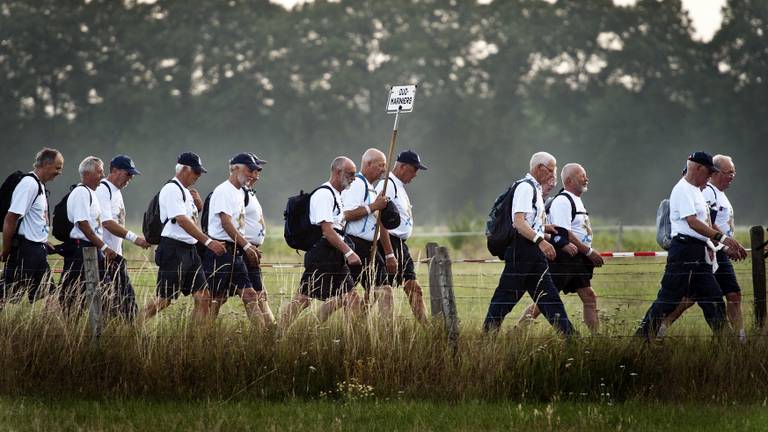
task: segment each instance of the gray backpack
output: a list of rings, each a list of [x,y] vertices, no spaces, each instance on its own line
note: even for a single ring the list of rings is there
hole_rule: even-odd
[[[657,229],[656,240],[660,247],[665,250],[669,250],[671,243],[671,232],[670,209],[669,199],[664,198],[660,203],[656,217],[656,227]]]

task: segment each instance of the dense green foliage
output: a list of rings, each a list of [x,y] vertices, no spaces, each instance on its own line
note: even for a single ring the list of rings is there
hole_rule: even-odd
[[[764,222],[768,197],[750,187],[763,178],[764,147],[768,137],[767,34],[768,8],[765,0],[729,0],[721,29],[709,43],[692,40],[692,25],[679,0],[640,0],[632,7],[617,7],[609,0],[572,1],[510,0],[481,4],[458,0],[316,1],[289,11],[266,0],[119,2],[104,0],[7,0],[0,2],[0,138],[3,150],[2,173],[29,166],[34,152],[44,144],[62,149],[67,159],[64,176],[54,184],[55,197],[77,178],[75,165],[90,152],[107,159],[119,152],[131,154],[145,174],[126,193],[129,215],[135,220],[161,182],[171,175],[175,156],[185,149],[199,152],[212,171],[199,182],[205,192],[224,179],[227,157],[246,148],[270,161],[259,192],[270,220],[279,218],[287,195],[323,182],[332,156],[348,153],[355,161],[367,146],[387,147],[393,118],[383,113],[388,84],[419,83],[416,111],[401,120],[400,148],[416,148],[431,168],[413,184],[417,220],[443,223],[468,205],[484,212],[505,184],[524,173],[531,152],[546,148],[561,162],[582,161],[594,182],[586,198],[591,213],[631,223],[650,223],[660,198],[668,194],[688,153],[698,148],[734,155],[740,175],[731,195],[741,224]]]

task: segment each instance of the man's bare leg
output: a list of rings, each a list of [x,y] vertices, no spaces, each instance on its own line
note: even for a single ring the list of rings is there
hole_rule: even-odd
[[[327,321],[334,312],[343,306],[343,301],[341,295],[338,295],[327,299],[321,306],[318,313],[318,319],[320,323]]]
[[[198,291],[197,291],[192,294],[194,302],[193,310],[191,314],[192,320],[199,323],[203,322],[209,319],[211,310],[212,298],[209,289],[203,289]]]
[[[268,302],[268,295],[266,289],[261,289],[263,290],[257,292],[257,300],[259,309],[262,319],[266,326],[273,326],[276,324],[276,320]]]
[[[380,316],[381,316],[383,320],[390,321],[393,319],[394,307],[394,295],[392,287],[389,284],[374,288],[374,298],[378,303]]]
[[[520,330],[526,329],[530,324],[534,322],[536,318],[540,315],[540,311],[535,302],[526,308],[523,313],[515,327]]]
[[[657,333],[657,337],[664,337],[669,327],[689,308],[693,306],[694,301],[687,297],[684,297],[676,309],[664,318],[658,329]]]
[[[427,323],[426,308],[423,297],[422,289],[417,280],[407,280],[404,285],[403,288],[408,298],[410,306],[417,321],[423,324]]]
[[[288,305],[283,309],[280,324],[283,329],[287,329],[301,312],[309,306],[311,301],[310,297],[297,293]]]
[[[219,296],[212,299],[210,308],[210,312],[209,316],[211,321],[215,321],[217,319],[221,309],[228,299],[226,296]]]
[[[584,322],[589,329],[592,335],[597,335],[599,328],[599,319],[597,305],[597,296],[592,287],[586,287],[575,290],[582,302],[583,310]]]
[[[746,333],[744,327],[741,306],[742,297],[740,292],[734,292],[725,294],[726,300],[726,312],[730,323],[732,327],[737,333],[740,341],[745,343],[746,339]]]
[[[240,290],[236,290],[236,294],[240,296],[243,302],[245,308],[246,314],[253,325],[260,329],[264,329],[264,321],[262,317],[258,302],[258,294],[251,286]]]
[[[155,297],[153,300],[146,304],[144,308],[137,317],[136,322],[137,326],[142,326],[146,321],[150,319],[156,315],[161,311],[171,305],[171,299],[169,298]]]

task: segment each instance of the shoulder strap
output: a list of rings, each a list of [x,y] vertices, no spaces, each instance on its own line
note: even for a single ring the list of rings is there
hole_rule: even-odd
[[[80,184],[74,185],[71,189],[72,192],[76,187],[80,187],[80,186],[84,187],[88,191],[89,197],[89,206],[91,205],[93,201],[92,198],[93,198],[90,190],[87,186],[81,183]]]
[[[250,189],[243,187],[242,189],[244,192],[244,207],[248,207],[250,201],[250,197],[251,189]]]
[[[706,186],[707,187],[710,189],[711,189],[715,199],[715,203],[717,203],[717,199],[718,199],[716,190],[715,189],[712,185],[708,183]]]
[[[524,182],[529,184],[533,189],[534,193],[533,192],[532,203],[532,207],[535,211],[536,210],[537,194],[537,189],[534,183],[529,179],[525,178],[516,183],[520,183]]]
[[[22,177],[22,178],[28,176],[33,178],[36,182],[38,186],[38,191],[35,197],[27,210],[28,213],[29,211],[34,204],[34,203],[36,199],[39,195],[43,194],[43,190],[42,185],[40,181],[37,177],[37,176],[30,172],[31,173],[25,173]],[[48,198],[46,194],[46,202]],[[50,221],[50,217],[49,215],[49,219]]]
[[[392,184],[394,189],[395,195],[394,193],[394,198],[398,198],[398,190],[397,185],[393,178],[392,178],[390,174],[390,181]]]
[[[183,202],[186,202],[186,196],[182,187],[175,179],[171,179],[165,184],[169,183],[172,183],[176,184],[180,191],[181,191],[183,199]]]
[[[320,189],[324,189],[328,190],[331,194],[333,198],[334,202],[334,209],[339,210],[337,211],[341,212],[340,207],[337,202],[336,197],[333,191],[329,186],[325,185],[321,185],[313,191],[313,194]]]
[[[367,179],[361,174],[363,173],[358,173],[357,172],[356,177],[362,180],[364,185],[364,202],[366,202],[367,203],[369,195],[368,184]]]
[[[109,197],[111,201],[112,198],[112,192],[111,188],[108,183],[104,180],[103,179],[100,183],[106,187],[109,193]]]

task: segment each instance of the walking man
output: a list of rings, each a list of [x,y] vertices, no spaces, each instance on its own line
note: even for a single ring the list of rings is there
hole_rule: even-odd
[[[385,258],[387,271],[390,275],[390,285],[402,285],[415,319],[421,323],[426,323],[427,318],[422,289],[417,279],[413,259],[408,248],[407,241],[413,233],[414,222],[411,201],[405,187],[413,181],[421,170],[428,170],[427,166],[422,163],[418,154],[411,150],[405,150],[398,155],[387,185],[386,197],[395,203],[400,215],[400,225],[394,229],[382,232],[382,241],[380,247],[380,252]],[[379,194],[383,190],[384,182],[380,182],[376,190]],[[391,253],[387,248],[386,237],[391,245]]]
[[[115,252],[116,257],[107,263],[106,273],[109,289],[105,294],[108,309],[111,314],[120,316],[128,321],[132,321],[137,313],[135,294],[127,269],[126,261],[123,252],[123,238],[145,249],[150,246],[143,237],[125,229],[125,218],[126,214],[122,191],[128,184],[134,176],[141,174],[136,168],[131,158],[125,155],[117,155],[110,162],[110,172],[106,179],[102,180],[96,190],[96,194],[102,213],[101,221],[103,229],[103,239],[109,248]]]
[[[584,321],[592,334],[597,334],[599,327],[599,323],[596,294],[591,286],[591,281],[594,267],[602,266],[603,260],[599,253],[591,247],[593,235],[588,213],[581,198],[582,194],[587,191],[589,182],[586,172],[582,166],[574,163],[564,165],[561,174],[564,187],[551,201],[547,213],[549,224],[553,225],[557,232],[550,237],[557,251],[555,261],[550,264],[553,283],[562,294],[576,293],[582,302]],[[541,314],[536,302],[527,308],[518,325],[523,326]]]
[[[517,182],[512,201],[512,210],[513,226],[517,233],[516,237],[508,247],[504,254],[505,267],[490,303],[483,327],[485,332],[498,330],[507,314],[512,310],[525,292],[529,293],[541,311],[554,328],[567,336],[572,334],[574,330],[550,275],[548,261],[554,260],[556,255],[554,247],[544,239],[544,230],[545,216],[541,185],[552,181],[557,169],[556,160],[550,153],[538,152],[533,155],[529,163],[530,171],[524,178]]]
[[[164,185],[159,194],[160,217],[164,224],[160,242],[155,252],[155,262],[158,266],[157,287],[156,298],[144,308],[138,319],[140,325],[171,304],[181,294],[192,295],[194,300],[193,319],[199,321],[207,318],[210,311],[211,299],[201,261],[195,245],[200,242],[217,256],[226,253],[224,245],[220,242],[212,239],[202,232],[197,224],[198,210],[189,188],[197,181],[202,174],[207,172],[203,166],[200,158],[196,153],[187,152],[179,155],[175,169],[176,175]]]
[[[16,186],[12,194],[10,206],[3,222],[3,243],[0,261],[6,262],[3,274],[4,278],[0,295],[0,310],[7,301],[16,301],[26,294],[30,302],[49,293],[52,286],[51,273],[47,258],[48,252],[54,248],[48,243],[50,228],[48,200],[48,191],[44,186],[62,173],[64,158],[58,150],[45,148],[36,154],[33,170],[26,174]]]
[[[709,207],[701,191],[712,174],[718,171],[710,155],[704,152],[695,152],[688,157],[686,174],[674,187],[670,196],[670,215],[672,240],[667,259],[665,271],[657,298],[648,310],[636,334],[648,338],[656,337],[659,327],[664,319],[678,307],[684,297],[690,297],[698,303],[710,328],[717,334],[722,330],[725,317],[725,308],[722,298],[722,292],[712,271],[712,260],[707,256],[713,252],[708,240],[721,243],[728,247],[733,255],[740,259],[746,257],[746,250],[735,240],[711,227]]]
[[[203,260],[203,268],[208,278],[208,285],[213,296],[212,317],[216,318],[221,307],[230,296],[237,295],[242,299],[248,317],[256,327],[263,328],[264,324],[261,312],[258,306],[258,296],[249,277],[246,261],[257,267],[260,259],[257,249],[245,237],[245,206],[246,192],[243,188],[251,182],[261,167],[249,153],[241,153],[232,158],[229,163],[229,178],[215,188],[210,198],[208,218],[208,234],[215,240],[225,245],[226,250],[225,254],[217,255],[211,250],[206,250]]]
[[[361,261],[354,249],[354,243],[344,233],[345,225],[341,192],[347,189],[354,180],[357,171],[354,163],[348,158],[340,156],[332,161],[329,181],[320,186],[310,197],[309,222],[321,227],[322,237],[304,256],[305,271],[302,275],[300,288],[290,303],[285,307],[282,317],[282,327],[287,329],[300,312],[309,306],[312,298],[323,301],[318,316],[319,322],[324,322],[338,309],[342,307],[353,316],[360,313],[360,298],[355,290],[349,266],[361,266]]]
[[[95,156],[89,156],[81,161],[78,170],[82,181],[72,189],[67,200],[67,216],[73,227],[64,246],[64,266],[61,283],[60,303],[65,313],[79,313],[84,305],[85,284],[83,279],[84,271],[83,249],[87,247],[96,247],[99,273],[99,280],[103,282],[105,273],[105,259],[114,260],[117,256],[114,250],[103,240],[102,211],[95,191],[103,177],[104,170],[103,161]]]
[[[393,296],[391,287],[388,283],[384,257],[377,249],[374,262],[370,262],[370,254],[377,221],[374,212],[379,211],[386,207],[387,201],[383,194],[376,191],[373,184],[381,179],[386,173],[386,156],[380,151],[371,147],[363,154],[360,171],[348,189],[342,191],[341,196],[344,207],[344,217],[347,222],[345,231],[354,244],[354,249],[360,258],[362,265],[350,267],[351,275],[354,282],[362,285],[366,291],[373,289],[374,295],[378,301],[381,314],[386,317],[391,316]],[[392,254],[392,246],[388,237],[381,234],[382,243],[388,254]]]

